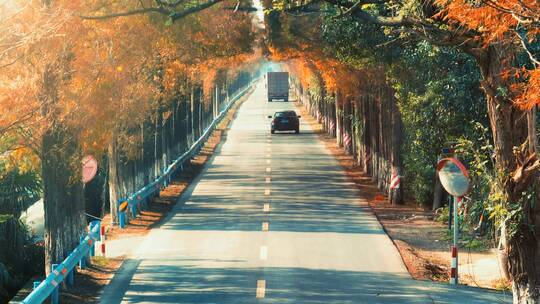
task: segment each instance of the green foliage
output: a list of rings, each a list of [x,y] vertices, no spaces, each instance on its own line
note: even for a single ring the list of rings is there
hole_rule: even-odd
[[[13,286],[22,285],[31,276],[42,270],[44,258],[43,253],[43,248],[33,244],[28,228],[23,221],[19,219],[21,212],[40,198],[41,192],[41,183],[38,174],[30,171],[22,173],[16,171],[18,170],[6,172],[4,165],[0,162],[0,266],[4,265],[3,269],[4,277],[10,279],[2,281],[0,277],[0,290],[3,288],[9,289]]]
[[[456,150],[462,161],[466,162],[471,182],[471,187],[468,196],[469,211],[466,220],[470,227],[476,227],[482,215],[485,221],[482,227],[478,227],[485,231],[493,231],[494,218],[499,211],[499,199],[495,199],[493,195],[496,191],[496,176],[494,168],[493,149],[488,128],[479,123],[474,124],[475,133],[468,138],[463,137],[458,140]]]
[[[449,208],[447,205],[436,210],[435,221],[445,224],[448,223],[449,217]]]
[[[400,48],[385,47],[393,39],[385,34],[383,28],[369,23],[360,23],[351,17],[333,18],[333,16],[328,16],[324,20],[322,27],[322,34],[326,53],[331,54],[337,58],[342,62],[352,67],[360,69],[364,69],[370,66],[377,66],[381,64],[388,63],[394,58],[400,55]]]
[[[476,237],[472,237],[468,235],[464,235],[460,240],[460,244],[462,247],[472,251],[482,251],[488,248],[489,248],[489,244],[487,244],[485,239],[478,238]]]
[[[414,46],[405,48],[399,63],[393,65],[388,75],[395,88],[399,102],[399,106],[404,124],[404,139],[402,150],[404,169],[407,182],[406,193],[420,203],[430,203],[435,179],[435,165],[442,148],[462,137],[476,137],[478,130],[474,127],[479,121],[483,125],[487,125],[487,117],[485,109],[483,96],[479,89],[479,75],[475,68],[472,60],[465,55],[454,51],[434,47],[426,43],[422,42]]]
[[[9,214],[0,214],[0,224],[1,224],[13,218],[13,215]]]
[[[21,212],[39,199],[41,195],[41,182],[37,173],[31,171],[20,173],[17,171],[10,171],[0,175],[0,214],[5,214],[12,215],[18,218]],[[0,170],[4,170],[2,164],[0,164]]]
[[[401,149],[406,183],[405,194],[420,203],[429,203],[432,198],[435,176],[435,165],[441,150],[447,142],[454,141],[462,137],[475,138],[478,130],[474,126],[478,122],[482,125],[487,126],[484,95],[479,88],[480,75],[474,62],[469,56],[450,49],[435,47],[426,42],[409,41],[408,37],[393,33],[382,27],[367,23],[360,23],[352,17],[334,18],[330,16],[324,19],[322,28],[326,54],[331,54],[349,66],[360,69],[379,68],[384,67],[386,79],[395,89],[404,126],[404,138]],[[405,3],[404,7],[410,10],[410,14],[420,14],[420,2],[412,0]],[[380,6],[371,6],[367,8],[373,11],[381,10]]]

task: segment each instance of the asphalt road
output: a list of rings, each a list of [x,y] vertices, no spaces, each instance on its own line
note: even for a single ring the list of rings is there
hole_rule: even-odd
[[[510,302],[511,297],[472,288],[453,288],[449,285],[415,281],[410,278],[395,247],[332,155],[327,151],[307,124],[301,123],[301,134],[279,133],[270,136],[268,116],[277,110],[295,109],[292,103],[277,102],[267,103],[264,84],[259,84],[256,90],[240,109],[225,140],[200,176],[183,196],[171,214],[160,227],[152,230],[124,264],[102,295],[102,303],[336,303],[485,303]]]

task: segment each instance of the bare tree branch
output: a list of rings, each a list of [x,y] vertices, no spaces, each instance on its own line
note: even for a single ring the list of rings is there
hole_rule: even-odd
[[[535,57],[529,49],[527,44],[523,37],[517,32],[516,31],[516,35],[521,43],[522,47],[525,51],[528,54],[529,58],[534,65],[536,67],[540,67],[540,61],[537,59]]]
[[[180,19],[196,12],[204,10],[213,6],[223,1],[224,0],[211,0],[203,4],[190,8],[184,10],[179,12],[174,13],[170,16],[173,21]]]
[[[224,0],[213,0],[191,7],[180,9],[176,8],[183,2],[181,0],[170,3],[166,1],[156,0],[158,6],[148,7],[144,7],[126,11],[107,14],[95,15],[79,15],[80,18],[90,20],[103,20],[122,17],[151,13],[156,13],[168,16],[173,21],[180,19],[192,14],[209,8],[218,3],[222,2]]]
[[[94,20],[100,20],[116,18],[142,14],[150,13],[154,12],[167,15],[170,11],[163,8],[157,7],[149,7],[151,8],[146,8],[138,9],[122,12],[108,14],[100,15],[79,15],[79,17],[83,19]]]

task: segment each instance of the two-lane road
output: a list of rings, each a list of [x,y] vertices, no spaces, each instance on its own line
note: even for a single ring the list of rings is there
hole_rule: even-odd
[[[503,295],[462,288],[456,290],[446,285],[415,281],[410,278],[396,249],[360,195],[331,154],[327,151],[307,124],[301,123],[301,134],[270,134],[268,116],[277,110],[295,109],[293,104],[281,102],[266,103],[265,88],[261,82],[255,91],[242,106],[223,143],[200,176],[183,196],[171,214],[160,227],[152,230],[135,252],[124,264],[102,296],[102,303],[303,303],[454,303],[493,302],[503,299]]]

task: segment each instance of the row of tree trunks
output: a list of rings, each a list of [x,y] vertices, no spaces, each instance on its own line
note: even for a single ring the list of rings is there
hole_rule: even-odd
[[[361,93],[357,96],[345,96],[339,91],[330,93],[326,96],[320,96],[314,97],[310,90],[304,88],[294,79],[293,85],[299,100],[311,115],[317,119],[323,125],[323,129],[328,135],[336,138],[336,143],[348,153],[354,156],[363,172],[371,176],[373,181],[381,191],[387,192],[390,200],[393,204],[399,204],[403,202],[402,185],[390,189],[390,182],[393,175],[400,176],[402,172],[401,155],[400,150],[402,134],[402,122],[392,88],[385,83],[372,81],[360,88]]]
[[[113,224],[118,224],[118,207],[121,202],[159,176],[163,174],[164,170],[178,157],[188,150],[191,146],[204,132],[223,108],[228,100],[227,84],[217,85],[213,87],[208,100],[205,100],[203,89],[200,85],[190,85],[186,94],[180,94],[172,101],[166,104],[162,103],[156,109],[154,115],[149,115],[146,121],[141,123],[141,130],[128,130],[126,135],[136,134],[140,137],[141,143],[140,154],[134,155],[122,147],[129,147],[129,143],[123,142],[120,135],[120,130],[126,131],[119,126],[114,140],[108,148],[109,170],[109,191],[111,220]],[[230,85],[236,89],[233,94],[248,84],[251,79],[248,73],[242,73]],[[217,88],[224,87],[223,92]]]
[[[62,119],[59,102],[62,88],[70,87],[70,74],[72,70],[73,54],[67,45],[56,59],[45,67],[39,76],[39,98],[42,120],[46,122],[41,139],[41,156],[45,226],[45,270],[47,274],[51,271],[51,265],[62,262],[67,256],[80,242],[80,237],[84,235],[89,218],[85,214],[85,203],[81,178],[81,147],[79,141],[81,130],[72,127]],[[197,139],[213,120],[212,113],[206,108],[203,88],[198,84],[191,84],[183,95],[176,100],[161,105],[135,128],[127,129],[119,123],[112,132],[112,138],[101,166],[106,166],[107,184],[102,186],[110,200],[110,211],[113,224],[118,222],[118,203],[163,173],[163,169],[182,153]],[[232,81],[232,87],[239,89],[248,85],[251,78],[250,73],[242,73]],[[218,107],[223,108],[226,94],[220,93],[216,100]],[[133,143],[132,138],[139,138],[141,143]],[[223,82],[221,86],[226,88],[228,84]]]

